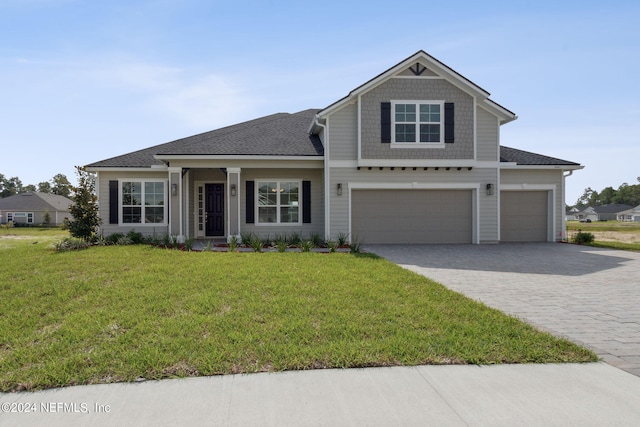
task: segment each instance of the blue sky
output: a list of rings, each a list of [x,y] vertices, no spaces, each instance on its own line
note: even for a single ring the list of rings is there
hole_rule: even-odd
[[[0,172],[7,177],[18,176],[25,185],[48,180],[62,172],[75,184],[74,167],[272,113],[325,107],[366,81],[422,48],[491,93],[492,99],[518,114],[519,119],[502,127],[501,144],[578,162],[586,166],[567,180],[566,202],[573,203],[588,185],[597,190],[627,182],[633,185],[640,174],[640,45],[640,4],[636,1],[457,1],[439,2],[409,1],[325,2],[265,1],[143,0],[0,0]]]

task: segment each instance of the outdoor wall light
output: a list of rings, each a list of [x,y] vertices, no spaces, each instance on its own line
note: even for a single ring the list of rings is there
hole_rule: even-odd
[[[342,183],[338,183],[337,186],[337,195],[340,196],[342,195]]]
[[[494,194],[494,191],[493,184],[489,183],[490,184],[486,184],[486,193],[489,197],[490,196]]]
[[[171,184],[171,192],[172,196],[176,196],[177,194],[177,185],[178,184],[175,183]]]
[[[237,193],[236,185],[234,184],[232,184],[230,189],[231,195],[231,196],[235,197]]]

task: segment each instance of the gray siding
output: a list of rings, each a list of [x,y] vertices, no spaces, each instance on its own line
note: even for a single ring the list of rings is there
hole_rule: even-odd
[[[481,108],[477,108],[476,112],[477,128],[476,133],[477,143],[476,154],[477,160],[484,161],[497,161],[498,157],[499,143],[498,139],[499,135],[499,125],[498,118]]]
[[[479,218],[479,235],[480,243],[495,243],[498,239],[498,225],[497,218],[498,212],[497,195],[487,196],[483,188],[486,183],[497,183],[497,169],[483,169],[475,168],[471,170],[463,169],[458,171],[455,167],[448,171],[444,168],[437,170],[430,168],[426,171],[421,167],[414,171],[410,168],[403,169],[397,167],[393,170],[387,167],[382,170],[378,168],[362,168],[358,170],[354,168],[332,168],[330,184],[330,238],[335,239],[339,233],[349,233],[349,186],[354,183],[373,183],[382,185],[389,184],[400,184],[413,183],[429,185],[436,185],[440,188],[446,189],[448,185],[469,184],[480,183],[478,212]],[[334,190],[339,182],[343,185],[343,196],[338,196]]]
[[[357,108],[356,104],[350,104],[339,110],[330,116],[329,121],[329,142],[330,140],[329,155],[331,160],[353,160],[357,159]]]
[[[240,201],[240,227],[241,233],[247,233],[252,232],[264,237],[268,235],[272,237],[279,234],[298,232],[301,236],[307,237],[313,234],[317,234],[324,238],[324,199],[323,172],[319,169],[243,169],[241,173],[241,183],[239,191]],[[311,181],[311,223],[296,225],[258,225],[256,215],[256,223],[252,224],[246,224],[246,200],[245,195],[246,181],[253,181],[266,178],[267,179],[293,179],[302,181],[306,180]]]
[[[393,78],[376,87],[362,96],[361,119],[362,144],[360,156],[364,159],[474,159],[474,139],[474,99],[469,95],[443,79],[407,78]],[[445,144],[445,148],[422,148],[418,149],[406,148],[391,148],[391,144],[381,142],[381,110],[380,106],[381,102],[388,102],[393,100],[442,100],[455,103],[455,143]]]
[[[137,224],[120,226],[117,224],[109,224],[109,181],[114,180],[131,178],[152,179],[159,179],[168,180],[168,172],[125,172],[98,172],[98,185],[97,190],[99,202],[99,214],[102,220],[102,224],[100,227],[100,233],[105,236],[115,233],[126,233],[132,230],[148,235],[154,235],[161,236],[168,233],[168,226],[160,225],[145,225]]]

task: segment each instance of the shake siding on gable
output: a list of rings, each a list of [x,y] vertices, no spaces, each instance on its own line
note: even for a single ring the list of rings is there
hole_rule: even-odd
[[[476,108],[476,115],[477,124],[476,137],[477,145],[476,152],[477,160],[482,161],[497,161],[498,157],[498,143],[499,125],[498,118],[481,108]]]
[[[474,101],[472,97],[446,81],[441,79],[417,78],[393,78],[368,92],[362,95],[361,127],[362,135],[362,159],[474,159],[473,120]],[[381,144],[381,103],[395,100],[434,100],[454,103],[455,109],[454,143],[448,144],[443,148],[436,148],[402,149],[392,148],[392,144]]]

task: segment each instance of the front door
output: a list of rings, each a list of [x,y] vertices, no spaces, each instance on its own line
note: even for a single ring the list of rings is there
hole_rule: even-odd
[[[224,184],[205,184],[205,224],[206,236],[224,236],[225,232],[224,227]]]

